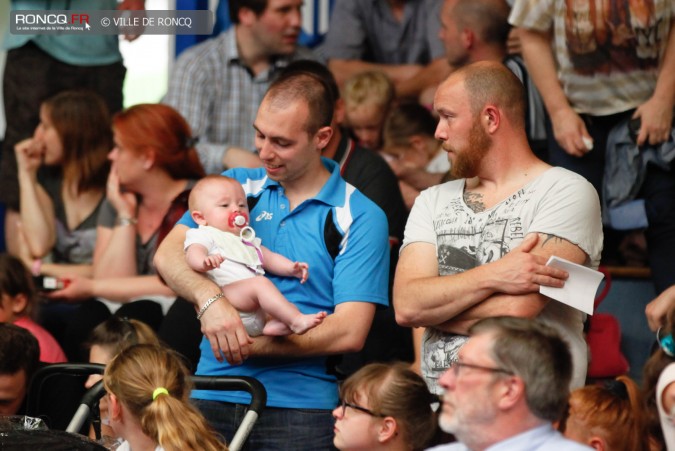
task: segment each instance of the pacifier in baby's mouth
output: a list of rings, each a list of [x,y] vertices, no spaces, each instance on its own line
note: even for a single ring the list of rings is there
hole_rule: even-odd
[[[248,214],[241,212],[236,211],[231,213],[228,219],[228,223],[230,227],[237,227],[241,228],[247,226],[249,222]]]

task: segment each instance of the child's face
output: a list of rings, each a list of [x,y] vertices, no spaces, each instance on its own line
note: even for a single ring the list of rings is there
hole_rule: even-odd
[[[385,119],[386,109],[377,105],[370,105],[366,104],[353,108],[348,108],[346,113],[347,123],[352,130],[360,145],[369,149],[376,150],[380,148],[382,143],[382,131]]]
[[[242,187],[239,183],[228,181],[212,181],[199,193],[200,197],[199,206],[204,219],[205,225],[211,226],[223,231],[234,233],[238,235],[242,227],[249,224],[244,224],[239,226],[232,223],[231,216],[235,213],[244,213],[247,218],[249,213],[246,197]]]
[[[107,347],[95,344],[91,346],[89,356],[89,363],[93,363],[107,365],[112,358],[112,350]],[[88,389],[92,387],[104,377],[98,374],[91,374],[85,382],[85,388]],[[107,413],[107,407],[108,397],[104,395],[99,402],[100,409],[102,413]]]
[[[400,164],[410,168],[420,169],[424,169],[430,161],[427,155],[412,146],[385,146],[382,151],[386,156],[391,158],[389,161],[393,160]]]
[[[334,445],[339,449],[345,451],[364,449],[371,449],[377,446],[378,431],[382,425],[382,419],[352,407],[346,406],[347,407],[338,406],[333,410],[332,414],[335,419],[334,436]],[[357,396],[351,404],[368,409],[369,405],[366,395]]]

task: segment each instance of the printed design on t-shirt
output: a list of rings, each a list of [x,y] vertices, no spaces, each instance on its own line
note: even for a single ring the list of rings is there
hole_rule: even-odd
[[[438,384],[438,380],[449,367],[451,363],[458,360],[458,353],[460,349],[468,339],[466,336],[445,334],[433,328],[426,328],[422,344],[422,354],[423,358],[421,364],[422,373],[428,385],[433,393],[441,394],[442,390]]]
[[[476,213],[469,209],[461,197],[453,199],[439,213],[434,219],[433,224],[437,239],[437,246],[439,275],[457,274],[480,265],[498,260],[520,243],[525,236],[526,228],[523,224],[522,213],[526,209],[531,199],[533,188],[529,187],[520,190],[489,210]],[[421,365],[422,373],[428,385],[434,393],[440,394],[442,390],[438,384],[438,380],[452,362],[457,360],[458,351],[468,338],[461,335],[448,334],[429,326],[425,331],[422,343],[422,357]]]
[[[620,73],[628,73],[638,70],[658,69],[659,48],[664,45],[663,40],[667,38],[664,17],[656,17],[656,0],[565,0],[565,29],[566,45],[574,71],[581,75]]]
[[[484,212],[476,213],[467,208],[462,199],[453,199],[434,221],[434,227],[437,238],[437,246],[439,275],[456,274],[486,263],[492,262],[501,258],[513,248],[518,245],[524,236],[524,229],[520,215],[521,208],[530,199],[525,195],[525,190],[520,190],[494,208]]]

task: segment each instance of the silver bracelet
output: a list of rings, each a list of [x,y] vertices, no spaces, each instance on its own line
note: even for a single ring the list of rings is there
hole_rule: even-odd
[[[201,308],[197,314],[197,319],[200,320],[203,315],[208,308],[215,302],[219,299],[225,296],[222,292],[208,299],[204,305]]]
[[[128,217],[118,217],[115,222],[115,225],[125,227],[123,226],[136,225],[138,221],[137,220],[136,218]]]

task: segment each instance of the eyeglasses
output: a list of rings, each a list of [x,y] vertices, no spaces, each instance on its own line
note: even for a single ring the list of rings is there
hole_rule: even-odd
[[[496,372],[503,373],[509,375],[515,374],[511,371],[501,368],[488,367],[479,365],[471,364],[456,361],[451,363],[450,368],[453,372],[456,377],[459,375],[460,368],[465,368],[463,367],[479,370],[491,372]]]
[[[345,413],[347,407],[349,407],[367,414],[371,416],[384,418],[386,415],[378,414],[364,407],[351,403],[347,402],[343,400],[338,407],[341,408],[341,413],[340,417],[344,417]]]

